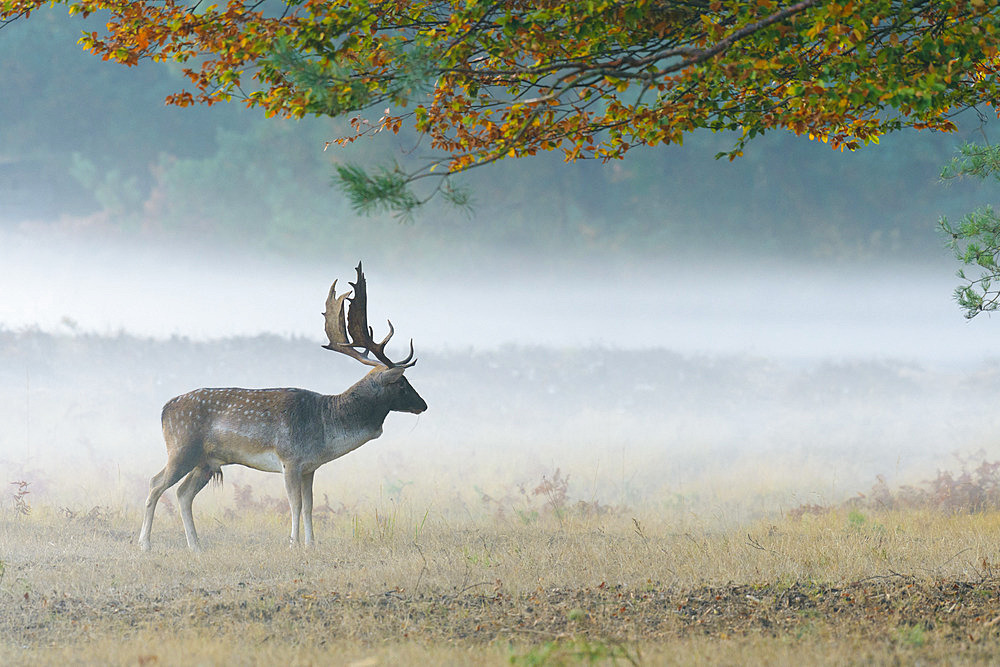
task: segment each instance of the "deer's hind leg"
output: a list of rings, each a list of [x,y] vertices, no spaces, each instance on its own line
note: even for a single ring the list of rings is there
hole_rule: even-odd
[[[144,518],[139,538],[139,546],[144,550],[150,550],[150,534],[156,505],[162,493],[179,481],[182,477],[190,472],[194,465],[181,460],[168,460],[167,465],[150,480],[150,491],[146,501]]]
[[[200,465],[190,472],[181,483],[177,491],[181,515],[189,548],[195,551],[201,551],[200,544],[194,524],[192,506],[195,495],[204,488],[207,483],[217,474],[221,476],[221,472],[206,465]]]

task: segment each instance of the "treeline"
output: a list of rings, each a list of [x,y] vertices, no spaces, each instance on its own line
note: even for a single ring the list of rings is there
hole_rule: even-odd
[[[292,254],[319,254],[345,243],[375,245],[391,255],[418,252],[430,257],[452,254],[457,247],[494,251],[517,247],[571,255],[619,253],[675,256],[712,250],[858,258],[900,258],[941,253],[934,223],[941,213],[953,217],[990,200],[990,190],[979,184],[941,185],[936,176],[958,142],[979,132],[979,119],[967,117],[958,136],[905,133],[854,154],[835,153],[823,144],[788,135],[770,135],[752,144],[744,157],[731,164],[712,157],[732,146],[733,137],[708,134],[691,136],[684,146],[634,152],[623,162],[564,164],[558,154],[481,168],[461,180],[475,195],[472,215],[434,203],[409,225],[388,217],[360,218],[333,183],[334,163],[391,164],[393,159],[419,159],[423,148],[413,136],[384,136],[324,150],[325,142],[348,133],[347,119],[274,120],[234,105],[183,110],[163,106],[164,97],[185,85],[178,66],[144,64],[130,69],[100,61],[75,44],[82,28],[100,26],[100,17],[85,22],[48,9],[0,31],[0,225],[71,219],[122,233],[265,247]]]

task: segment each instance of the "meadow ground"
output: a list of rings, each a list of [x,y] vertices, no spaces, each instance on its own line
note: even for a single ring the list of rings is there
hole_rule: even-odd
[[[194,513],[206,552],[193,556],[186,548],[172,490],[162,497],[148,554],[135,547],[148,480],[165,462],[158,415],[167,398],[198,386],[298,386],[338,392],[358,379],[354,365],[327,364],[314,341],[261,337],[208,343],[0,332],[0,619],[0,665],[263,665],[733,664],[989,663],[1000,653],[1000,433],[1000,361],[960,370],[881,361],[783,363],[749,357],[700,358],[663,351],[517,349],[423,355],[411,379],[431,407],[426,416],[393,415],[383,437],[317,472],[316,548],[288,549],[289,517],[280,476],[231,467],[222,486],[199,493]]]
[[[528,517],[513,514],[452,517],[406,503],[389,503],[366,512],[318,515],[315,549],[286,547],[287,514],[244,496],[243,507],[211,507],[196,511],[206,552],[188,553],[178,519],[167,506],[159,509],[150,554],[135,548],[138,507],[81,509],[6,505],[0,513],[0,663],[7,665],[68,664],[485,664],[849,664],[935,662],[970,664],[990,662],[1000,650],[1000,512],[950,513],[934,510],[806,507],[781,517],[747,523],[569,507]]]

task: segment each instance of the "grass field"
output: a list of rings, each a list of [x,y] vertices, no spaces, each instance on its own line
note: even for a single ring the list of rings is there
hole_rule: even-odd
[[[419,417],[392,415],[381,438],[317,472],[316,548],[288,549],[289,517],[280,476],[228,467],[222,488],[207,487],[194,504],[205,553],[188,553],[172,490],[160,500],[149,554],[135,547],[148,480],[165,462],[158,413],[168,397],[198,386],[296,386],[339,391],[357,379],[356,368],[316,362],[316,343],[267,337],[206,343],[0,332],[0,665],[332,664],[336,665],[783,664],[989,664],[1000,651],[1000,416],[993,405],[1000,386],[1000,362],[954,370],[883,361],[777,363],[766,359],[685,357],[662,350],[643,353],[533,349],[425,354],[411,379],[431,408]]]
[[[994,564],[1000,557],[1000,512],[956,513],[917,509],[882,511],[856,507],[818,508],[747,524],[568,507],[534,517],[484,515],[457,521],[403,502],[356,513],[318,516],[319,545],[312,549],[286,547],[287,516],[258,499],[254,507],[210,507],[197,513],[207,552],[194,556],[186,550],[178,518],[161,507],[151,554],[135,548],[139,508],[5,508],[0,516],[0,654],[1,664],[522,664],[688,664],[702,662],[734,664],[988,663],[1000,650],[1000,582]]]

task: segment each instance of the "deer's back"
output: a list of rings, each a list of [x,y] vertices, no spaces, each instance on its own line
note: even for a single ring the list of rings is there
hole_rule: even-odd
[[[297,450],[318,446],[323,437],[322,395],[302,389],[203,388],[175,397],[165,404],[162,413],[162,426],[168,450],[176,447],[197,449],[200,455],[214,464],[240,463],[265,470],[272,470],[276,466],[275,456],[283,461]]]

